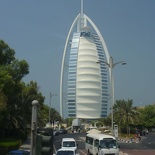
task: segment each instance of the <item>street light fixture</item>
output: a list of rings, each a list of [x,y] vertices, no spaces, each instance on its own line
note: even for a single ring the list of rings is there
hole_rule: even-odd
[[[51,125],[50,120],[51,115],[50,117],[51,114],[51,98],[54,96],[58,96],[56,94],[52,94],[50,91],[50,97],[49,110],[49,127]]]
[[[113,129],[114,131],[113,126],[114,126],[113,117],[113,112],[114,98],[114,83],[113,78],[112,69],[118,64],[126,65],[126,62],[125,61],[121,61],[119,62],[113,63],[113,59],[111,56],[109,59],[109,63],[105,61],[103,61],[103,64],[104,62],[109,69],[110,76],[109,74],[110,78],[110,90],[111,94],[110,92],[111,96],[110,94],[111,98],[111,130],[113,136],[114,134]],[[102,61],[100,61],[96,62],[99,63]]]

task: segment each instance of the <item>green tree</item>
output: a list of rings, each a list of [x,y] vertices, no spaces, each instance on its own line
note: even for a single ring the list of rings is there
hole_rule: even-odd
[[[0,89],[0,111],[2,111],[6,109],[6,104],[7,100],[6,102],[6,97]]]
[[[15,58],[15,51],[8,46],[3,40],[0,40],[0,131],[3,138],[4,136],[13,131],[13,133],[20,133],[16,131],[22,131],[26,126],[31,124],[32,108],[32,101],[34,100],[38,100],[39,104],[38,113],[38,125],[42,127],[47,123],[49,111],[49,107],[43,103],[45,98],[39,90],[39,87],[35,81],[31,81],[27,84],[21,80],[28,74],[29,74],[29,67],[28,63],[24,60],[19,60]],[[61,121],[62,119],[59,114],[56,110],[51,108],[51,121],[55,121],[56,120]]]
[[[62,122],[62,119],[60,115],[56,109],[52,108],[50,110],[50,119],[51,123],[55,124],[53,123],[56,121]]]
[[[155,105],[148,105],[142,108],[139,108],[140,115],[139,118],[140,121],[139,122],[143,127],[152,128],[150,127],[155,127]]]
[[[68,124],[67,125],[67,127],[72,126],[72,122],[74,118],[72,117],[68,118],[67,117],[64,121],[64,123]]]
[[[24,60],[19,61],[19,60],[15,58],[15,51],[8,46],[3,40],[0,40],[0,133],[1,131],[3,137],[4,137],[7,130],[7,134],[13,130],[20,130],[24,129],[26,125],[31,123],[32,103],[33,100],[38,100],[39,102],[39,114],[43,108],[44,98],[40,92],[36,82],[31,81],[30,83],[26,84],[21,79],[29,73],[29,67],[28,63]],[[39,121],[42,122],[41,118],[42,116],[41,115]],[[19,133],[17,132],[13,131],[15,132],[13,133]]]
[[[41,107],[40,105],[38,118],[39,122],[38,120],[38,126],[41,127],[45,127],[47,122],[49,122],[49,106],[45,104],[44,103]]]
[[[15,56],[13,55],[15,55],[15,51],[8,46],[3,40],[0,40],[0,65],[5,65],[3,66],[8,65],[14,60],[15,60]]]
[[[126,100],[117,100],[116,103],[113,108],[114,108],[114,122],[116,122],[120,125],[125,125],[126,127],[127,134],[129,134],[129,124],[134,124],[134,122],[136,122],[138,118],[138,113],[139,115],[137,107],[133,107],[133,100],[129,100],[129,98],[126,102]]]
[[[105,118],[101,118],[98,120],[101,125],[104,126],[111,126],[111,116],[109,114],[109,116]]]
[[[39,115],[40,117],[39,117],[38,122],[42,124],[41,122],[42,122],[41,118],[43,116],[40,116],[41,114],[40,114],[42,109],[43,109],[44,98],[45,98],[39,91],[39,86],[38,88],[37,82],[33,81],[29,81],[31,82],[27,84],[23,83],[22,84],[21,92],[18,96],[18,106],[20,110],[20,117],[21,115],[24,119],[25,118],[23,122],[23,124],[30,124],[31,120],[32,110],[32,101],[34,100],[38,100],[39,104],[39,109],[38,111]]]
[[[18,126],[17,116],[20,120],[21,119],[17,112],[18,96],[18,95],[20,92],[20,81],[25,75],[29,73],[28,68],[29,70],[29,66],[28,64],[25,60],[19,61],[16,59],[15,58],[15,51],[8,46],[3,40],[0,40],[0,117],[0,127],[2,131],[2,135],[6,134],[5,133],[5,130],[9,131],[11,129],[15,126],[16,129]]]

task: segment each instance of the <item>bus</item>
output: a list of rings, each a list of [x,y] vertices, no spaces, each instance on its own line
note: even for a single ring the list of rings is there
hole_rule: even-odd
[[[105,134],[101,134],[93,133],[95,134],[91,133],[93,134],[88,134],[86,135],[85,146],[86,151],[87,149],[88,155],[109,155],[107,154],[112,155],[119,155],[119,150],[120,146],[119,148],[116,138],[110,135]]]

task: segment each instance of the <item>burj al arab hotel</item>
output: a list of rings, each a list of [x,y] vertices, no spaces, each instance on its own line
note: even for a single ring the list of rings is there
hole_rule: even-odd
[[[102,117],[106,117],[108,114],[108,107],[109,109],[108,102],[109,98],[108,75],[108,71],[107,67],[104,62],[105,61],[109,60],[109,53],[107,47],[103,38],[100,32],[96,26],[93,22],[88,16],[83,13],[83,2],[81,2],[81,13],[77,15],[70,28],[65,45],[62,60],[61,72],[60,83],[60,113],[63,117],[63,107],[67,105],[68,113],[68,117],[78,118],[85,119],[97,119]],[[67,79],[65,76],[66,72],[65,68],[68,67],[67,75]],[[66,91],[63,90],[66,85]],[[64,100],[64,92],[66,96]]]

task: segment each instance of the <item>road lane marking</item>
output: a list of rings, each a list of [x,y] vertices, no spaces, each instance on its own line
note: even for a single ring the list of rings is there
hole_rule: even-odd
[[[81,150],[78,151],[85,155],[86,155],[88,154]]]
[[[54,144],[53,146],[54,150],[54,151],[56,155],[56,149]]]

